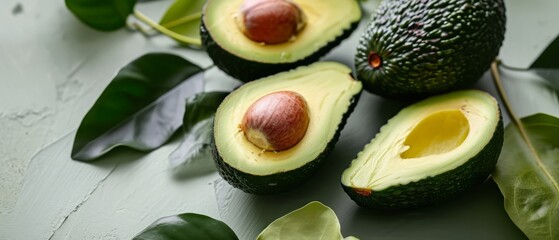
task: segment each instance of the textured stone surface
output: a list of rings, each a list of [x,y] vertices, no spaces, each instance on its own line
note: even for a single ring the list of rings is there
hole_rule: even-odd
[[[490,182],[473,192],[472,196],[441,207],[396,214],[377,214],[361,210],[344,194],[339,183],[340,173],[354,156],[388,118],[401,106],[365,93],[341,135],[339,143],[329,159],[324,171],[297,191],[277,197],[255,197],[232,189],[222,181],[214,188],[214,181],[221,178],[215,173],[191,179],[175,179],[168,166],[167,156],[177,144],[176,140],[164,147],[148,154],[120,150],[91,165],[72,161],[69,156],[75,131],[85,113],[120,67],[146,52],[163,51],[178,54],[205,67],[212,64],[205,53],[176,47],[175,42],[162,36],[148,38],[125,29],[109,33],[95,31],[82,24],[66,9],[62,0],[1,0],[0,6],[0,137],[0,239],[95,239],[128,239],[159,217],[185,212],[195,212],[221,219],[232,226],[242,240],[252,238],[274,219],[313,200],[320,200],[334,209],[340,218],[344,235],[352,235],[366,239],[376,237],[387,239],[417,239],[425,235],[432,239],[450,239],[448,234],[463,228],[460,224],[466,224],[483,238],[492,235],[512,240],[515,235],[503,212],[497,188]],[[500,56],[510,65],[521,67],[527,66],[559,31],[557,12],[559,2],[552,0],[529,1],[511,0],[506,2],[509,19],[504,45]],[[326,59],[342,62],[351,67],[358,33],[327,55]],[[208,82],[212,87],[224,89],[224,79],[232,80],[214,68],[208,72]],[[139,9],[160,14],[171,1],[150,1],[141,4]],[[495,94],[487,74],[477,86]],[[478,221],[467,218],[478,212],[489,213]],[[538,108],[540,104],[532,104],[533,109],[518,109],[523,115]],[[375,1],[367,1],[365,8],[371,8]],[[538,103],[537,95],[530,100]],[[462,236],[470,240],[475,236]],[[521,91],[510,95],[521,95]]]

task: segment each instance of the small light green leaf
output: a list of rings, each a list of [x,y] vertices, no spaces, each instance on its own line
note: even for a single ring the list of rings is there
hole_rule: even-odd
[[[193,213],[186,213],[178,215],[161,218],[149,226],[132,239],[135,240],[182,240],[186,239],[223,240],[238,240],[238,238],[235,234],[232,229],[228,227],[225,223],[207,216]]]
[[[340,240],[344,239],[340,231],[340,225],[337,216],[333,210],[319,202],[314,201],[274,221],[259,234],[256,240]],[[357,239],[353,237],[347,239]]]
[[[133,10],[137,0],[65,0],[66,6],[76,17],[89,26],[95,29],[105,31],[110,31],[118,29],[126,25],[126,19]]]
[[[559,239],[559,233],[559,187],[559,118],[544,114],[536,114],[522,119],[520,128],[514,124],[509,124],[505,131],[504,145],[493,177],[505,198],[505,209],[514,223],[531,239]]]
[[[204,80],[202,69],[178,56],[165,53],[151,53],[136,59],[120,70],[83,119],[77,131],[72,151],[72,158],[81,161],[90,161],[102,155],[117,146],[126,146],[145,151],[154,149],[165,143],[182,124],[185,99],[203,90]]]
[[[176,0],[169,8],[160,21],[159,24],[163,27],[175,33],[185,37],[186,38],[177,38],[172,35],[170,36],[178,42],[182,44],[191,45],[201,45],[200,34],[200,29],[202,10],[205,0]]]
[[[530,67],[531,68],[550,68],[559,69],[559,35],[558,35],[553,42],[551,42],[535,61],[534,61]]]

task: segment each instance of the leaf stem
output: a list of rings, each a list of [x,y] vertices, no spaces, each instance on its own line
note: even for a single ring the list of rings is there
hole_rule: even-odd
[[[156,32],[154,32],[154,29],[150,27],[151,28],[145,28],[137,22],[133,22],[129,24],[128,23],[128,28],[132,30],[138,31],[144,35],[144,36],[149,37],[153,36]]]
[[[522,124],[512,109],[511,104],[505,91],[501,80],[500,75],[498,68],[498,66],[502,65],[501,61],[497,58],[491,65],[491,72],[494,83],[503,102],[506,110],[508,114],[511,118],[515,125],[520,126],[522,126]],[[523,137],[526,135],[523,128],[519,127],[520,130]]]
[[[193,14],[182,17],[170,22],[163,24],[162,25],[167,28],[171,28],[181,24],[195,20],[197,20],[201,18],[202,14],[201,12],[196,12],[198,13],[193,13]]]
[[[559,192],[559,184],[556,182],[551,174],[544,165],[539,155],[535,149],[527,133],[524,125],[514,112],[511,104],[507,96],[501,80],[499,71],[497,66],[502,65],[501,60],[497,59],[491,64],[491,72],[494,83],[503,102],[505,106],[506,110],[512,121],[515,124],[521,135],[521,136],[534,156],[536,163],[546,176],[551,182],[556,191]]]
[[[179,41],[185,43],[194,45],[201,46],[201,40],[197,38],[187,37],[176,33],[157,23],[139,11],[135,9],[133,14],[137,19],[153,28],[161,33]]]
[[[527,71],[530,69],[528,68],[524,68],[511,66],[504,63],[500,60],[495,60],[498,61],[498,65],[507,69],[517,71]]]

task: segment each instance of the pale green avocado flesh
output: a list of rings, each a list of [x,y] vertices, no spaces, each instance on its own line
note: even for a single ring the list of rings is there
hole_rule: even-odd
[[[439,179],[443,182],[440,187],[425,186],[425,191],[430,191],[439,187],[441,192],[425,193],[430,195],[446,194],[445,189],[460,189],[471,182],[482,181],[487,177],[494,166],[502,144],[502,123],[498,104],[494,98],[488,94],[477,90],[469,90],[455,92],[430,98],[404,108],[386,124],[374,138],[357,156],[343,173],[341,181],[346,191],[357,193],[359,200],[360,205],[369,205],[371,202],[360,202],[364,198],[382,195],[386,192],[397,195],[408,190],[405,185],[413,184],[414,191],[418,188],[422,190],[422,181],[429,179],[429,184],[436,183],[438,177],[447,174]],[[427,202],[432,199],[404,199],[403,201]],[[383,196],[384,199],[398,199],[398,196]],[[480,178],[465,183],[461,180],[470,178]],[[471,166],[472,159],[482,166]],[[446,176],[452,171],[456,172],[457,176]],[[464,166],[468,167],[465,171],[455,171]],[[384,203],[376,201],[373,205]]]
[[[230,53],[246,60],[263,63],[288,63],[303,59],[311,55],[334,40],[353,24],[361,19],[361,11],[358,1],[350,0],[293,0],[303,11],[306,19],[304,28],[293,38],[289,41],[284,43],[269,45],[253,41],[244,35],[239,25],[239,10],[244,0],[208,0],[205,7],[203,19],[205,27],[215,43]]]
[[[233,167],[247,173],[255,175],[267,175],[296,169],[317,157],[323,150],[328,142],[334,135],[343,116],[351,102],[352,97],[361,91],[361,83],[352,79],[350,75],[350,69],[340,64],[322,62],[270,77],[246,84],[228,96],[220,106],[216,114],[214,126],[215,143],[224,161]],[[309,110],[309,125],[305,135],[298,144],[287,150],[277,152],[271,151],[264,151],[248,141],[240,130],[239,125],[248,107],[258,99],[267,94],[278,91],[292,91],[301,94],[306,100]]]

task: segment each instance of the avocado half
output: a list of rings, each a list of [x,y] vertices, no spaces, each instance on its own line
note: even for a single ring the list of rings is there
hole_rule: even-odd
[[[206,51],[216,66],[229,75],[245,82],[288,70],[303,65],[307,65],[316,61],[336,46],[356,29],[362,15],[358,0],[292,0],[302,9],[306,17],[305,27],[291,40],[285,43],[268,45],[253,41],[246,37],[237,25],[238,12],[243,0],[208,0],[204,6],[201,24],[201,39]]]
[[[242,86],[226,97],[219,107],[215,115],[213,139],[212,145],[214,158],[220,175],[233,186],[248,193],[261,194],[275,193],[289,190],[308,178],[314,173],[333,148],[346,121],[357,102],[362,89],[362,83],[353,79],[350,74],[352,69],[340,64],[331,62],[320,62],[314,64],[253,81]],[[240,124],[246,111],[253,102],[265,95],[279,91],[292,91],[300,94],[305,98],[309,111],[309,124],[305,135],[294,147],[280,151],[265,151],[250,143],[240,129]]]
[[[452,197],[484,181],[493,171],[503,143],[503,125],[497,101],[489,94],[476,90],[465,90],[429,98],[404,108],[385,125],[375,137],[357,156],[342,174],[341,183],[346,193],[360,206],[381,209],[411,208],[441,201]]]
[[[357,78],[364,82],[364,88],[370,92],[388,98],[401,100],[418,99],[450,91],[468,87],[478,81],[498,54],[504,38],[506,24],[505,5],[503,0],[456,0],[452,1],[438,0],[384,0],[359,39],[355,59]]]

